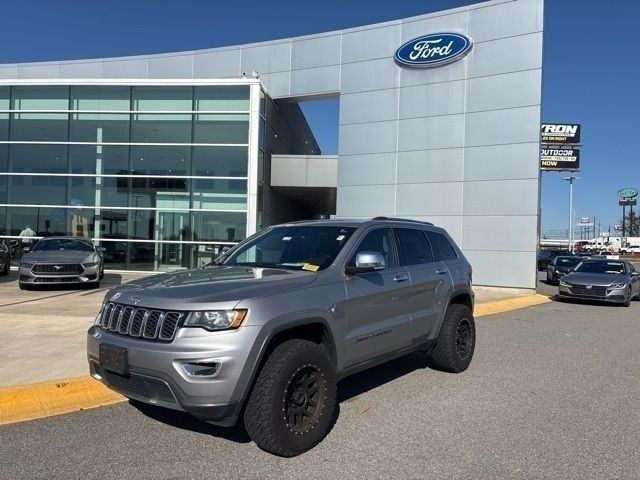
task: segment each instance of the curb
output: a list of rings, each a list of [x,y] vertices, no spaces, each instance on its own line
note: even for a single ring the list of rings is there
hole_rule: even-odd
[[[23,386],[0,387],[0,425],[15,423],[98,407],[120,402],[126,400],[122,396],[110,390],[92,377],[86,377],[61,380]]]
[[[514,298],[483,303],[476,304],[474,308],[474,316],[479,317],[501,313],[551,302],[551,300],[548,296],[537,294],[533,294]]]
[[[0,425],[10,424],[89,409],[95,408],[125,401],[126,398],[112,391],[91,376],[47,382],[31,385],[6,387],[0,388]],[[476,304],[474,311],[474,317],[480,317],[547,303],[551,301],[548,297],[537,294],[515,298]]]

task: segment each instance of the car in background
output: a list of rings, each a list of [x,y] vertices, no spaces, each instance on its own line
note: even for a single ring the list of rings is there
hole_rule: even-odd
[[[621,255],[638,254],[640,253],[640,245],[631,245],[622,248],[618,251]]]
[[[103,248],[94,246],[90,239],[74,237],[48,237],[39,240],[32,250],[21,257],[19,267],[19,287],[23,290],[30,289],[36,286],[59,284],[86,284],[97,288],[104,274]]]
[[[571,251],[564,249],[544,249],[539,252],[537,260],[537,267],[539,271],[545,271],[550,263],[558,256],[573,256],[573,253]]]
[[[9,275],[10,267],[10,252],[9,248],[5,243],[0,241],[0,275],[5,276]]]
[[[547,282],[555,284],[559,282],[560,278],[569,273],[580,263],[586,259],[584,257],[576,256],[558,256],[547,266]]]
[[[589,259],[582,262],[570,273],[562,277],[559,282],[559,299],[572,299],[593,300],[623,304],[628,307],[632,300],[640,296],[640,273],[636,271],[633,265],[629,262],[617,260]]]

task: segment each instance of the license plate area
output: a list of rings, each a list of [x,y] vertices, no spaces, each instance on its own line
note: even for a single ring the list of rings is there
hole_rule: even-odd
[[[129,371],[127,351],[125,348],[109,345],[101,344],[99,348],[99,361],[102,368],[108,371],[121,375],[128,375]]]

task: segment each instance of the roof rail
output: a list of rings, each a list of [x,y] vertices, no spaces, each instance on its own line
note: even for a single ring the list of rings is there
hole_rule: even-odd
[[[424,224],[433,226],[433,223],[410,219],[403,218],[389,217],[383,216],[380,216],[372,218],[373,221],[397,221],[415,223]]]

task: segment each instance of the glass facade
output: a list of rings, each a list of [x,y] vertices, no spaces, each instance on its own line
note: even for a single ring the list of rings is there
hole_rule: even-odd
[[[0,86],[0,238],[18,238],[28,225],[39,236],[68,235],[89,237],[105,248],[106,268],[134,270],[169,270],[192,267],[208,262],[223,246],[241,241],[247,234],[247,204],[250,149],[250,84],[196,86],[28,85]]]

